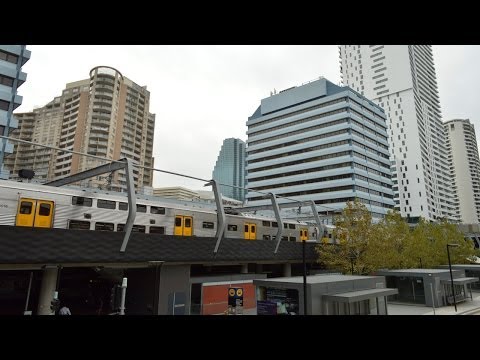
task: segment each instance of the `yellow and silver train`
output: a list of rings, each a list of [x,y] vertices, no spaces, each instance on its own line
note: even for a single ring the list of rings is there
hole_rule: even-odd
[[[55,187],[39,184],[0,180],[0,225],[48,228],[59,228],[77,230],[112,231],[123,231],[128,215],[128,201],[125,193],[106,192],[94,189],[85,189],[69,187]],[[132,232],[185,236],[212,237],[216,235],[217,221],[217,213],[214,205],[137,195],[136,216]],[[251,240],[274,240],[279,226],[274,218],[244,214],[236,215],[226,213],[225,238],[241,238]],[[285,220],[282,240],[297,241],[312,239],[321,239],[324,235],[319,233],[320,229],[313,224],[294,220]]]

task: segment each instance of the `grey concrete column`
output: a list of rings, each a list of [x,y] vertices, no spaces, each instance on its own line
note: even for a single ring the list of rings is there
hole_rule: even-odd
[[[39,299],[39,303],[37,313],[39,315],[51,315],[53,314],[50,308],[51,302],[55,291],[58,273],[58,269],[56,268],[46,268],[43,270],[43,274],[40,292]]]
[[[242,264],[241,267],[241,271],[239,271],[243,274],[248,274],[248,263],[246,264]]]
[[[283,265],[283,276],[286,277],[291,277],[291,264],[289,263],[287,263]]]

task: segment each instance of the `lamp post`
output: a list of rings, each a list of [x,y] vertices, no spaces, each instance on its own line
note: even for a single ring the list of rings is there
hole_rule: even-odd
[[[303,287],[304,307],[304,315],[307,315],[307,292],[306,275],[307,271],[306,270],[306,254],[305,256],[306,248],[306,240],[303,240],[302,242],[302,246],[303,266]]]
[[[449,247],[457,247],[460,245],[458,244],[447,244],[447,250],[449,269],[451,281],[451,287],[453,295],[454,305],[455,308],[455,312],[457,312],[457,308],[455,295],[455,291],[454,287],[452,271],[451,264],[449,249]]]

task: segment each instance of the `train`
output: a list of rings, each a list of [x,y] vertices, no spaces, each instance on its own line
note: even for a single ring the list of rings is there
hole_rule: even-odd
[[[128,199],[125,193],[105,191],[91,188],[85,189],[77,187],[56,187],[34,183],[0,180],[0,225],[42,228],[58,228],[76,230],[107,231],[123,231],[128,215]],[[153,234],[183,236],[214,237],[217,229],[217,213],[214,205],[149,196],[137,195],[136,202],[136,215],[132,231]],[[230,209],[226,214],[225,238],[237,238],[249,240],[274,240],[278,230],[278,223],[274,217],[243,213]],[[282,236],[282,240],[291,241],[314,240],[331,237],[331,230],[326,226],[320,227],[316,224],[297,220],[284,220]]]

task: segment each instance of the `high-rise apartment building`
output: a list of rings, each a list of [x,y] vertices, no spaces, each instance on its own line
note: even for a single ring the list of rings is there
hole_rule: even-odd
[[[245,187],[245,142],[239,139],[229,138],[224,140],[220,151],[211,177],[218,182],[225,184],[236,186],[234,187],[224,186],[220,186],[220,190],[222,195],[241,201],[243,201],[245,197],[245,190],[237,188],[238,187]]]
[[[446,138],[446,144],[448,152],[448,157],[453,185],[452,187],[455,206],[455,215],[460,222],[469,224],[480,223],[480,163],[474,125],[467,119],[454,119],[444,123]]]
[[[445,219],[455,220],[454,204],[452,196],[444,128],[441,120],[440,107],[432,50],[430,45],[343,45],[339,47],[341,62],[342,83],[352,88],[382,107],[387,115],[387,121],[395,196],[395,207],[403,217],[409,217],[411,222],[416,222],[420,216],[430,220]]]
[[[5,136],[10,136],[12,131],[18,127],[18,120],[13,116],[13,112],[22,102],[22,97],[17,94],[17,90],[26,80],[26,73],[21,71],[22,67],[30,58],[31,52],[27,50],[25,45],[0,45],[0,135]],[[14,151],[14,144],[6,139],[0,138],[0,179],[9,179],[9,171],[4,168],[4,159],[5,155],[10,154]]]
[[[343,210],[347,201],[352,201],[357,198],[366,205],[377,220],[385,215],[394,206],[385,114],[381,108],[348,87],[340,87],[323,78],[295,87],[290,88],[261,100],[261,104],[247,122],[248,131],[247,150],[247,197],[248,205],[262,205],[270,203],[266,196],[249,190],[258,190],[301,201],[312,200],[317,204],[317,211],[321,214],[329,214]],[[280,198],[279,203],[290,201]]]
[[[16,135],[21,138],[31,137],[32,141],[114,160],[127,157],[142,166],[153,168],[153,141],[155,121],[155,115],[149,112],[150,95],[145,86],[140,86],[124,76],[115,68],[100,66],[90,70],[90,78],[67,84],[61,95],[45,106],[30,113],[15,114],[26,123],[33,124],[32,132],[22,128]],[[70,153],[19,145],[13,159],[8,160],[10,168],[17,169],[31,165],[33,170],[39,172],[40,178],[51,180],[80,172],[104,164],[103,160]],[[106,175],[89,180],[89,185],[95,187],[115,187],[124,188],[126,184],[125,172],[122,168],[111,177]],[[152,183],[152,170],[140,167],[133,170],[134,180],[137,187],[150,187]]]

